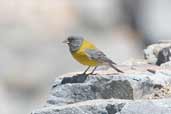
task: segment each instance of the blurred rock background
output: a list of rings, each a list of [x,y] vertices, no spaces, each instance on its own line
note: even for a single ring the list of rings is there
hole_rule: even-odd
[[[170,9],[171,1],[167,0],[114,0],[85,0],[87,1],[79,0],[4,0],[0,0],[0,77],[0,114],[20,114],[29,113],[34,109],[40,107],[38,104],[44,103],[47,98],[47,93],[55,77],[64,73],[83,70],[86,68],[72,59],[67,46],[61,43],[68,35],[81,35],[96,44],[98,48],[102,50],[113,60],[118,63],[121,63],[132,57],[135,58],[143,58],[143,48],[147,45],[160,40],[167,40],[171,38],[171,16]]]

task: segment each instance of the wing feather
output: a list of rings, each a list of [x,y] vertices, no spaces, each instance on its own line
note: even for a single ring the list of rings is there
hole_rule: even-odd
[[[97,49],[86,49],[85,52],[90,59],[93,60],[100,61],[98,62],[111,64],[117,64],[115,63],[111,60],[101,51]]]

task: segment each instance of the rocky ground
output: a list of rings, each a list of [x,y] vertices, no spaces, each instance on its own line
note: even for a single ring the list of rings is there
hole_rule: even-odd
[[[33,111],[32,114],[171,114],[171,75],[170,51],[170,43],[164,42],[149,46],[145,51],[145,60],[131,60],[126,62],[121,65],[117,66],[125,72],[123,73],[117,73],[112,69],[97,71],[95,75],[79,75],[79,73],[71,73],[67,74],[57,77],[52,87],[47,103],[43,108]],[[160,66],[155,65],[160,63]]]

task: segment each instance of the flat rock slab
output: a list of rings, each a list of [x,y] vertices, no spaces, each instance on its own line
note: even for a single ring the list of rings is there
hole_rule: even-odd
[[[56,106],[54,105],[50,106],[40,109],[33,111],[32,114],[171,114],[171,99],[153,100],[135,100],[137,101],[129,100],[121,100],[113,99],[110,99],[106,100],[94,100],[77,103],[63,106]]]
[[[166,96],[170,96],[171,73],[170,71],[164,71],[153,73],[151,73],[147,71],[148,72],[142,72],[144,73],[139,72],[120,74],[101,74],[85,76],[78,75],[74,76],[76,74],[66,74],[65,76],[57,77],[56,81],[54,82],[53,87],[48,98],[47,103],[53,105],[64,105],[71,104],[84,101],[98,99],[108,99],[112,98],[121,99],[148,99],[165,98]]]

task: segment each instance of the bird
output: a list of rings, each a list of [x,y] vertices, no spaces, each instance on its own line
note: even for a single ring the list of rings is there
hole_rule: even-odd
[[[83,65],[88,66],[87,69],[81,74],[86,74],[87,72],[90,68],[90,67],[94,67],[94,69],[88,74],[93,74],[97,67],[99,66],[106,65],[111,67],[118,72],[123,73],[124,73],[123,71],[119,69],[115,66],[113,66],[117,64],[114,62],[105,55],[101,50],[97,49],[95,45],[87,40],[80,36],[70,36],[65,40],[62,42],[66,44],[69,46],[69,50],[74,59],[78,61],[79,63]]]

